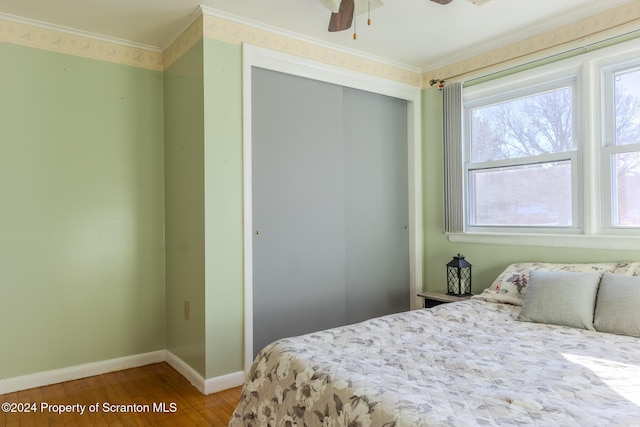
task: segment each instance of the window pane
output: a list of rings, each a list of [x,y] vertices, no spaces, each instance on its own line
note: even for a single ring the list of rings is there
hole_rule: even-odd
[[[574,147],[572,135],[572,87],[564,87],[559,89],[493,105],[471,109],[471,162],[480,162],[534,156],[546,153],[554,153],[572,151]]]
[[[478,226],[572,226],[572,216],[571,161],[548,163],[472,171],[469,176],[473,187],[471,224]]]
[[[626,72],[616,73],[614,77],[615,117],[615,145],[624,145],[638,143],[640,142],[640,70],[635,70]]]
[[[614,204],[616,226],[640,226],[640,152],[618,154],[614,155],[614,170],[615,182],[614,195],[615,199]]]

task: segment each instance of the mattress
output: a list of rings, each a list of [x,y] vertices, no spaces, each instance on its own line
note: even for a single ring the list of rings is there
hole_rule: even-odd
[[[230,426],[469,426],[473,425],[604,426],[640,426],[640,339],[560,326],[516,321],[521,307],[473,299],[421,310],[417,310],[381,317],[356,324],[277,341],[264,348],[257,356],[247,376],[240,401],[230,421]]]

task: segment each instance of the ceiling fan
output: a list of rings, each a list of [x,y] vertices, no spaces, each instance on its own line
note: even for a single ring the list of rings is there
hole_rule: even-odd
[[[352,24],[354,16],[360,15],[366,12],[367,13],[383,5],[383,0],[319,0],[321,4],[331,11],[331,15],[328,30],[331,32],[342,31],[350,28]]]
[[[328,32],[335,32],[349,29],[354,21],[353,17],[375,9],[383,5],[382,0],[319,0],[324,6],[332,12],[328,28]],[[436,3],[443,5],[449,4],[452,0],[430,0]],[[467,0],[477,5],[482,5],[490,0]],[[371,25],[371,21],[369,17],[367,25]],[[354,32],[354,39],[357,37]]]

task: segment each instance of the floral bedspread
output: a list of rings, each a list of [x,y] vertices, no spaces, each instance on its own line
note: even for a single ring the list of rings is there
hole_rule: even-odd
[[[516,321],[520,306],[471,300],[377,318],[357,324],[277,341],[263,349],[256,358],[244,384],[241,400],[230,421],[230,426],[448,426],[494,425],[581,426],[640,426],[640,339],[558,326]]]

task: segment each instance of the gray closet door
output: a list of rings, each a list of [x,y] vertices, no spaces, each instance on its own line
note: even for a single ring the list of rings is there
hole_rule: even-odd
[[[369,318],[410,309],[409,280],[408,187],[407,101],[354,89],[343,88],[343,102],[345,162],[345,192],[347,295],[347,323],[355,323]]]
[[[345,324],[346,315],[345,284],[344,164],[341,111],[334,106],[342,104],[342,89],[338,86],[253,67],[252,74],[252,123],[253,247],[253,313],[254,355],[266,344],[279,338],[297,335]]]
[[[405,101],[254,67],[252,71],[252,131],[253,265],[253,336],[254,355],[265,345],[277,339],[355,322],[376,316],[409,309],[409,268],[407,160],[407,105]]]

